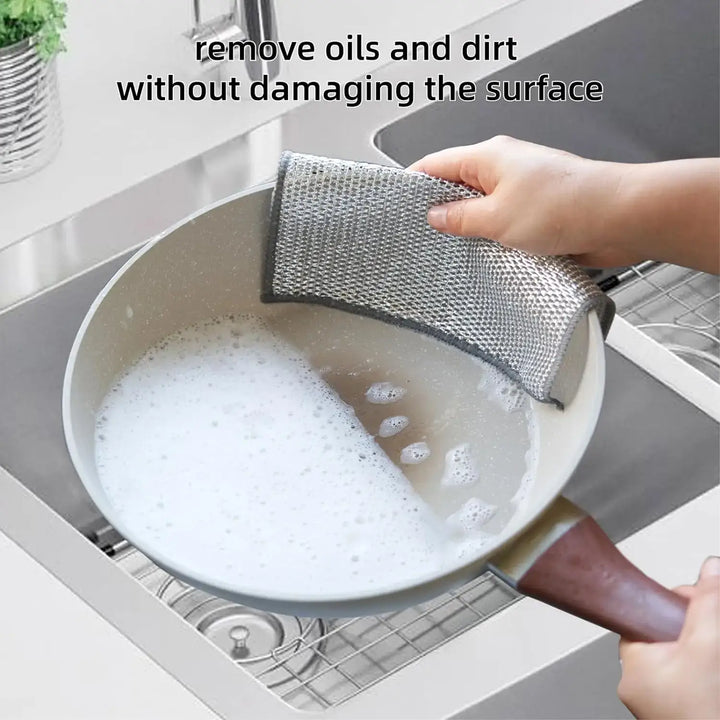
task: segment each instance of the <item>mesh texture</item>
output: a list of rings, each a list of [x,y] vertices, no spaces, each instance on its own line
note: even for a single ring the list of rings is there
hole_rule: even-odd
[[[535,399],[562,404],[550,394],[565,350],[578,321],[592,308],[597,311],[604,333],[608,331],[615,310],[612,302],[571,258],[533,256],[481,238],[466,239],[440,233],[427,225],[426,212],[433,205],[482,195],[462,185],[397,168],[286,152],[282,156],[272,203],[270,231],[267,241],[262,300],[269,302],[313,302],[364,315],[427,333],[494,364],[515,380]]]

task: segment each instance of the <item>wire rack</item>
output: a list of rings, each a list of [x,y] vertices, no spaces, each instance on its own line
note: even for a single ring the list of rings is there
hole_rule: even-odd
[[[484,574],[456,590],[406,610],[377,616],[336,620],[274,616],[231,603],[185,584],[159,568],[137,550],[129,546],[116,556],[118,563],[157,597],[183,617],[200,632],[205,634],[241,666],[292,707],[303,710],[323,710],[346,701],[487,619],[512,604],[520,597],[513,589],[491,574]],[[222,633],[211,636],[206,632],[209,618],[248,613],[294,631],[277,635],[282,641],[268,651],[254,657],[236,653],[248,638],[246,627],[231,623],[221,628]]]
[[[720,381],[720,277],[668,264],[646,262],[631,267],[615,276],[616,287],[610,293],[615,301],[620,315],[716,381]]]

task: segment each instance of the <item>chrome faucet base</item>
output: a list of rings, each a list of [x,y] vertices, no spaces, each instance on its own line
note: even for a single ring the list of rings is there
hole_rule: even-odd
[[[273,0],[231,0],[229,12],[204,22],[201,17],[201,0],[193,0],[193,26],[185,35],[192,43],[202,43],[199,61],[203,69],[209,69],[227,61],[216,61],[209,55],[208,48],[210,43],[219,42],[226,46],[231,42],[247,40],[258,46],[262,43],[277,41],[277,26]],[[247,74],[252,81],[260,80],[264,75],[273,80],[279,74],[280,62],[277,58],[268,61],[257,57],[246,59],[245,63]]]

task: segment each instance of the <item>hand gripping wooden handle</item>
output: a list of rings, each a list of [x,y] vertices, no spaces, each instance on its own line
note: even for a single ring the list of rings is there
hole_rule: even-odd
[[[687,606],[687,600],[662,586],[644,574],[623,556],[596,522],[565,499],[560,498],[540,521],[541,531],[532,526],[530,542],[541,550],[529,563],[525,545],[525,566],[515,565],[515,585],[520,592],[618,633],[627,639],[652,642],[677,640],[683,625]],[[507,570],[502,567],[514,550],[511,546],[506,558],[497,565],[502,574],[507,575]],[[526,533],[519,540],[521,544],[525,538]]]

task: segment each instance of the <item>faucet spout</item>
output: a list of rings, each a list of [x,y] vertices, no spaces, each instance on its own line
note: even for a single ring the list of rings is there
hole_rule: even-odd
[[[277,40],[277,26],[274,8],[274,0],[230,0],[229,13],[204,22],[201,18],[201,0],[192,0],[193,28],[186,34],[191,41],[203,40],[209,42],[221,42],[226,44],[244,37],[255,45],[256,52],[246,55],[245,64],[248,75],[252,81],[259,80],[266,74],[271,80],[278,75],[280,70],[280,60],[276,57],[271,60],[265,60],[260,57],[260,44]],[[211,59],[206,53],[200,61],[206,66],[211,63]]]
[[[277,41],[277,24],[275,16],[273,0],[232,0],[235,6],[241,3],[242,11],[242,25],[248,39],[254,42],[257,48],[262,42]],[[258,52],[256,59],[246,59],[246,69],[251,80],[259,80],[263,75],[267,75],[271,80],[279,74],[280,62],[278,58],[268,61],[261,59]]]

